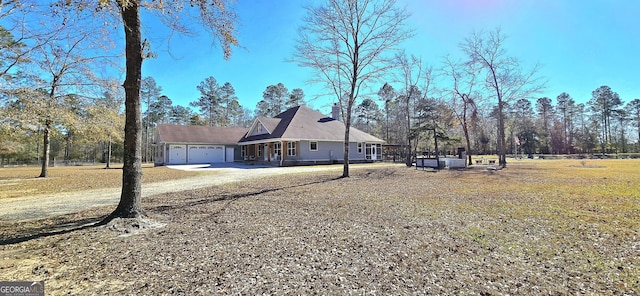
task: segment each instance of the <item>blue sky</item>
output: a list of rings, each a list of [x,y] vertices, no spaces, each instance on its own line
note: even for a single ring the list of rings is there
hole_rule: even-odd
[[[463,58],[458,45],[475,30],[493,30],[499,26],[508,37],[506,45],[509,54],[521,60],[524,69],[529,69],[536,63],[543,65],[539,73],[547,82],[545,91],[533,96],[555,98],[562,92],[567,92],[578,102],[589,101],[592,91],[602,85],[608,85],[626,102],[640,96],[640,0],[590,0],[586,1],[560,0],[398,0],[398,5],[406,7],[412,14],[407,23],[408,27],[415,29],[416,36],[402,44],[408,54],[418,55],[435,69],[441,67],[443,57],[448,54],[452,59]],[[204,33],[195,38],[173,37],[171,44],[171,56],[166,53],[166,46],[156,44],[158,58],[144,61],[143,76],[152,76],[175,104],[186,106],[200,95],[195,87],[208,76],[213,76],[219,83],[230,82],[235,88],[241,104],[253,110],[267,86],[281,82],[290,89],[302,87],[311,106],[327,113],[334,98],[323,94],[322,88],[306,83],[312,77],[310,71],[287,61],[292,55],[298,29],[306,12],[302,6],[306,1],[276,1],[238,0],[237,12],[241,22],[238,38],[243,48],[236,48],[230,60],[225,61],[219,47],[212,44]],[[145,33],[162,36],[162,28],[147,20]]]

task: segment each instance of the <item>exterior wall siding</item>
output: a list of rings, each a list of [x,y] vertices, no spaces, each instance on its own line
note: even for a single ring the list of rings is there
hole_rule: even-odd
[[[329,142],[317,141],[317,151],[310,151],[310,141],[300,141],[300,150],[299,155],[300,159],[307,161],[328,161],[330,162],[334,160],[342,159],[342,151],[343,147],[342,143],[336,142]]]
[[[365,147],[365,143],[362,143],[362,150],[360,154],[358,151],[358,143],[350,143],[349,148],[349,159],[352,160],[358,161],[362,161],[366,160],[366,156],[365,151],[366,153]]]
[[[336,161],[342,161],[344,157],[344,144],[341,142],[318,141],[318,151],[310,151],[310,141],[300,141],[297,160],[312,161],[327,161],[331,162]],[[357,143],[350,143],[349,148],[349,159],[357,161],[366,159],[365,154],[365,149],[363,143],[362,153],[358,153]]]
[[[273,147],[275,143],[281,141],[270,142],[271,148],[267,148],[270,143],[262,143],[243,145],[239,147],[246,147],[247,155],[240,160],[250,163],[258,163],[270,165],[283,166],[326,164],[343,163],[344,149],[344,143],[336,141],[316,141],[302,140],[295,142],[296,155],[292,156],[288,155],[288,141],[283,141],[281,150],[283,161],[273,153]],[[358,148],[358,143],[350,143],[349,148],[349,157],[350,161],[355,163],[362,162],[381,161],[381,150],[377,149],[377,156],[375,160],[367,157],[366,143],[363,142],[359,153]],[[317,142],[317,150],[311,150],[311,142]],[[262,150],[261,156],[257,157],[256,150]],[[270,153],[271,157],[267,157],[266,153]],[[243,148],[238,148],[239,153]],[[379,144],[370,144],[373,145],[381,145]]]

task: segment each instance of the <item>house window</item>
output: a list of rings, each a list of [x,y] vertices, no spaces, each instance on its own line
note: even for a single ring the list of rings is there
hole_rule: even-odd
[[[243,145],[242,147],[241,145],[241,157],[246,157],[247,155],[247,146]]]
[[[357,148],[358,154],[362,154],[363,152],[363,143],[357,143]]]
[[[262,157],[263,153],[264,146],[261,144],[259,144],[258,147],[257,155],[258,157]]]
[[[278,143],[274,143],[274,151],[275,155],[280,156],[281,156],[281,143],[277,142]]]
[[[288,142],[287,145],[287,151],[288,149],[287,155],[290,156],[295,156],[296,154],[296,142]]]
[[[318,143],[317,141],[314,141],[310,142],[310,151],[318,151]]]
[[[264,133],[263,132],[263,127],[262,125],[258,123],[256,130],[258,134]]]

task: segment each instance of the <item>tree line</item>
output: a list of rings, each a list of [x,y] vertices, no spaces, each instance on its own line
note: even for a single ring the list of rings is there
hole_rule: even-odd
[[[593,90],[592,97],[584,103],[579,103],[565,91],[554,98],[542,97],[534,99],[523,98],[504,104],[505,133],[507,137],[506,147],[509,154],[525,157],[542,154],[577,154],[640,153],[640,99],[635,99],[625,102],[608,86],[601,86]],[[377,136],[389,143],[405,147],[402,156],[406,153],[413,156],[425,153],[434,153],[434,133],[418,132],[425,127],[419,122],[420,118],[425,122],[431,121],[440,132],[435,134],[440,138],[440,154],[455,154],[458,147],[463,147],[474,154],[498,154],[498,109],[480,95],[457,94],[455,90],[434,90],[434,97],[422,97],[420,90],[413,90],[417,100],[409,102],[411,107],[407,108],[405,90],[394,88],[391,83],[386,83],[378,90],[377,99],[367,97],[355,107],[354,126]],[[408,126],[408,119],[417,120]],[[406,110],[410,110],[410,116],[406,116]]]
[[[633,129],[638,127],[638,98],[626,103],[606,85],[596,89],[588,102],[579,104],[567,93],[559,94],[554,101],[546,96],[536,99],[524,98],[539,90],[534,81],[527,81],[531,88],[516,94],[505,92],[506,98],[493,96],[482,89],[483,67],[507,73],[519,67],[512,58],[504,55],[504,35],[498,30],[484,35],[475,33],[460,45],[468,59],[455,62],[446,57],[439,69],[427,68],[419,57],[398,53],[391,59],[398,67],[384,71],[396,71],[395,79],[384,84],[376,95],[364,96],[354,108],[354,126],[404,148],[401,157],[432,150],[433,133],[418,132],[426,127],[418,121],[428,115],[432,117],[430,125],[437,126],[443,141],[442,149],[452,151],[457,146],[464,146],[472,153],[499,153],[500,139],[505,138],[505,151],[527,154],[638,152]],[[105,56],[83,56],[89,33],[56,31],[28,37],[16,38],[10,30],[0,27],[2,49],[2,77],[8,82],[2,93],[2,109],[9,119],[3,121],[3,136],[0,142],[0,159],[19,161],[41,161],[48,140],[52,158],[63,160],[106,161],[109,149],[115,141],[114,157],[122,158],[122,149],[117,145],[123,138],[123,95],[112,80],[99,80],[90,68],[113,57]],[[290,91],[281,83],[267,86],[254,111],[241,105],[231,82],[220,83],[211,75],[197,85],[200,96],[186,106],[174,105],[151,76],[142,78],[140,92],[143,108],[143,161],[153,161],[153,136],[158,123],[221,126],[246,126],[257,116],[273,116],[291,107],[304,104],[304,92],[299,87]],[[77,93],[79,81],[91,81],[92,88],[104,90],[101,95],[91,96]],[[501,54],[492,61],[478,55],[489,49]],[[433,85],[434,76],[440,76],[446,85],[439,88]],[[43,70],[39,76],[27,75],[36,66]],[[505,132],[504,136],[494,133],[501,124]],[[503,86],[516,89],[528,84],[508,85]],[[70,42],[76,47],[66,48],[62,46]],[[511,80],[524,80],[522,75]],[[490,98],[500,99],[497,105]]]
[[[454,151],[462,145],[471,154],[484,154],[505,152],[527,154],[547,154],[639,152],[637,140],[640,135],[640,98],[625,102],[608,85],[596,88],[587,103],[578,103],[566,92],[554,98],[532,98],[543,86],[536,77],[539,69],[535,68],[523,74],[516,74],[521,68],[516,59],[506,54],[504,33],[497,31],[473,33],[460,44],[464,58],[456,62],[447,57],[438,65],[426,65],[420,57],[400,52],[387,59],[395,66],[378,69],[376,81],[383,81],[391,72],[394,76],[375,93],[364,94],[353,101],[353,125],[402,148],[400,153],[403,158],[434,150],[433,136],[441,138],[441,151]],[[1,71],[4,82],[0,99],[0,110],[5,117],[0,128],[0,160],[27,162],[51,158],[64,161],[108,161],[110,154],[122,160],[124,129],[123,91],[112,78],[100,78],[95,73],[107,60],[109,65],[115,56],[95,55],[89,30],[27,30],[17,25],[8,29],[0,25]],[[290,91],[281,83],[267,86],[254,109],[242,107],[231,82],[220,83],[210,75],[196,86],[201,95],[186,106],[174,105],[151,76],[141,79],[140,95],[142,106],[143,162],[153,161],[153,137],[158,124],[179,124],[221,126],[248,126],[256,116],[273,116],[291,107],[305,103],[303,89],[297,88]],[[399,39],[410,37],[410,31],[403,31]],[[336,64],[331,60],[323,60],[324,65]],[[438,78],[441,86],[434,84]],[[386,6],[388,12],[394,6]]]

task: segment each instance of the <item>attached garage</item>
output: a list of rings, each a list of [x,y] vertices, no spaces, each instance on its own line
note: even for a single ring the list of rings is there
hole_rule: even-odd
[[[247,128],[219,127],[195,126],[159,125],[156,134],[157,155],[154,161],[155,165],[182,164],[204,164],[243,161],[239,151],[237,143],[247,132]]]
[[[188,164],[218,163],[224,162],[224,146],[220,145],[189,145]]]
[[[182,164],[186,163],[186,145],[169,145],[168,153],[169,163],[172,164]]]

